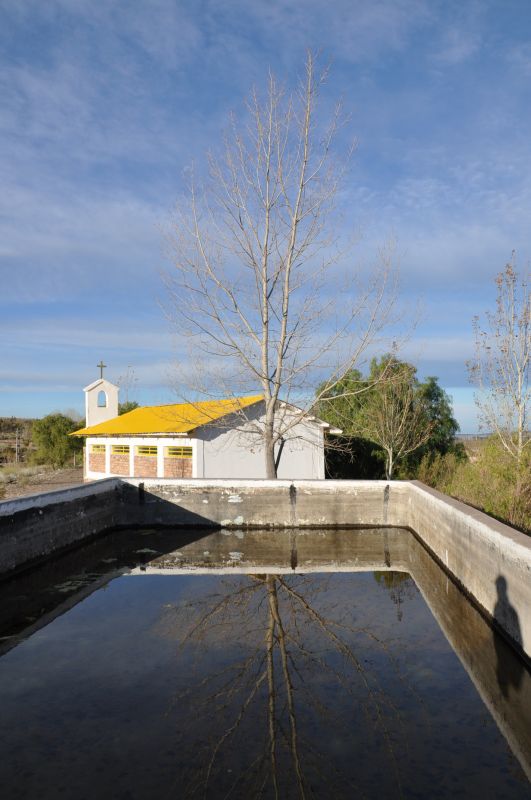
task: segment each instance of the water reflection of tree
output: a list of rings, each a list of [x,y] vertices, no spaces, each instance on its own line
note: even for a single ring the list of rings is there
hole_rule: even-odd
[[[182,762],[189,767],[183,788],[187,796],[257,796],[308,798],[318,796],[350,797],[355,793],[363,798],[351,762],[352,736],[368,743],[373,735],[384,741],[385,780],[392,779],[394,797],[402,795],[396,742],[405,740],[400,713],[370,663],[384,656],[402,682],[406,683],[386,643],[366,626],[356,626],[350,604],[347,609],[329,589],[329,579],[324,576],[254,575],[229,582],[224,593],[168,609],[160,625],[168,636],[185,629],[179,640],[179,653],[196,659],[191,675],[205,670],[205,657],[209,659],[205,676],[191,681],[189,689],[174,697],[174,709],[184,727],[182,746],[190,745],[189,755]],[[340,742],[338,759],[331,758],[328,740],[320,748],[314,739],[332,723],[336,742]],[[339,689],[342,699],[327,703],[327,696]],[[186,719],[180,715],[185,708],[190,710]]]
[[[419,592],[409,573],[390,571],[374,571],[373,575],[376,582],[387,590],[392,601],[397,606],[397,617],[398,621],[402,621],[403,617],[403,606],[406,601],[414,597]]]

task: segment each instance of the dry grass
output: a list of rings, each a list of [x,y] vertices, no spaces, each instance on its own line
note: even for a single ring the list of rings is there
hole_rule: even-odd
[[[54,469],[49,465],[30,466],[22,464],[12,464],[0,467],[0,499],[12,499],[18,497],[65,488],[83,483],[83,467],[63,469]]]

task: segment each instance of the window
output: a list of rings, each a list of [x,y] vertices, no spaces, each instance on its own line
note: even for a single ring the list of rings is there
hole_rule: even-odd
[[[112,454],[121,455],[121,454],[128,455],[130,451],[130,449],[128,445],[112,445]]]
[[[136,450],[136,454],[140,456],[157,457],[157,446],[137,446]]]
[[[171,446],[166,448],[166,458],[192,458],[192,446]]]
[[[103,444],[93,444],[91,447],[91,453],[105,453],[105,445]]]
[[[97,403],[98,407],[103,407],[103,408],[107,407],[107,397],[105,392],[101,390],[98,394]]]

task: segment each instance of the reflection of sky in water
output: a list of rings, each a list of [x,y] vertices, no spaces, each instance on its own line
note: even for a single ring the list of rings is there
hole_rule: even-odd
[[[275,796],[275,781],[280,797],[400,797],[473,797],[528,798],[530,788],[520,767],[412,580],[405,572],[370,572],[263,575],[129,575],[112,580],[4,655],[0,662],[0,780],[5,798],[138,798],[195,796],[234,797]],[[465,631],[465,638],[483,642],[496,654],[487,625]],[[411,536],[409,555],[420,570],[426,555]],[[141,548],[160,550],[160,540],[143,537]],[[93,562],[110,558],[92,547],[86,557]],[[210,544],[197,549],[211,556],[216,539],[209,537]],[[54,584],[64,588],[70,580],[64,572]],[[481,625],[463,617],[462,626]],[[441,591],[450,592],[442,575]]]

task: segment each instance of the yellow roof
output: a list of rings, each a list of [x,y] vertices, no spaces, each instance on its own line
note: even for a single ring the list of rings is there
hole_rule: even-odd
[[[198,427],[209,423],[230,413],[247,407],[263,400],[263,395],[244,397],[189,403],[141,407],[101,423],[75,431],[72,435],[86,436],[101,435],[167,434],[178,433],[187,433]]]

